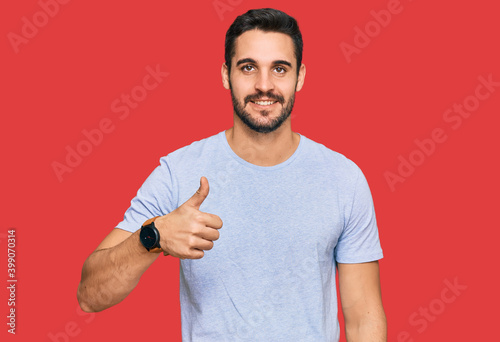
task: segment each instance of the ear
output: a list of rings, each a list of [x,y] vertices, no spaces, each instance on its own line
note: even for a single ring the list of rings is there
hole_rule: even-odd
[[[304,82],[306,73],[306,69],[305,64],[301,64],[299,71],[297,83],[296,87],[296,91],[300,91],[302,89]]]
[[[222,81],[224,88],[228,90],[230,89],[229,82],[229,74],[227,66],[224,62],[222,65],[221,71]]]

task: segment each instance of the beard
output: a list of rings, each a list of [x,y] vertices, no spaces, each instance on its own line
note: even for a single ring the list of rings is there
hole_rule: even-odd
[[[274,131],[280,127],[288,118],[291,114],[294,104],[295,92],[286,104],[283,96],[275,94],[269,91],[265,92],[259,91],[255,94],[246,96],[243,103],[239,102],[234,95],[231,83],[229,83],[234,111],[238,117],[242,120],[242,122],[252,130],[258,133],[269,133]],[[244,108],[248,102],[258,100],[265,97],[270,100],[274,100],[280,103],[283,107],[279,115],[275,118],[267,122],[261,122],[257,119],[253,118]],[[263,110],[259,113],[264,117],[266,117],[270,114],[268,110]]]

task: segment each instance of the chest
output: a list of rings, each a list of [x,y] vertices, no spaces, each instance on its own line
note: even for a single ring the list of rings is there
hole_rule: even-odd
[[[200,210],[220,216],[224,224],[220,232],[220,238],[211,252],[215,254],[229,251],[234,255],[253,255],[253,260],[284,259],[296,255],[314,255],[319,259],[331,259],[335,247],[344,225],[344,203],[340,203],[338,191],[328,172],[298,172],[294,174],[268,174],[261,172],[252,172],[235,169],[234,172],[224,173],[225,177],[221,179],[217,174],[211,175],[210,192]]]

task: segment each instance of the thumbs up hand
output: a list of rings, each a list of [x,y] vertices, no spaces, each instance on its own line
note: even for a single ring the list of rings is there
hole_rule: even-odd
[[[175,257],[183,259],[201,259],[204,255],[204,251],[212,249],[214,244],[213,242],[219,238],[219,230],[223,224],[219,216],[213,214],[201,212],[199,208],[209,193],[209,186],[208,181],[204,176],[200,180],[200,187],[193,196],[175,210],[168,214],[160,217],[155,220],[155,224],[160,234],[160,245],[165,252]]]

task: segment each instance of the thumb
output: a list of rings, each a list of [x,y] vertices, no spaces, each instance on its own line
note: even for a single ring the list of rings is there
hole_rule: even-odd
[[[201,177],[200,182],[200,186],[199,188],[193,196],[184,203],[197,209],[199,209],[201,205],[208,195],[209,191],[209,185],[208,181],[206,177]]]

